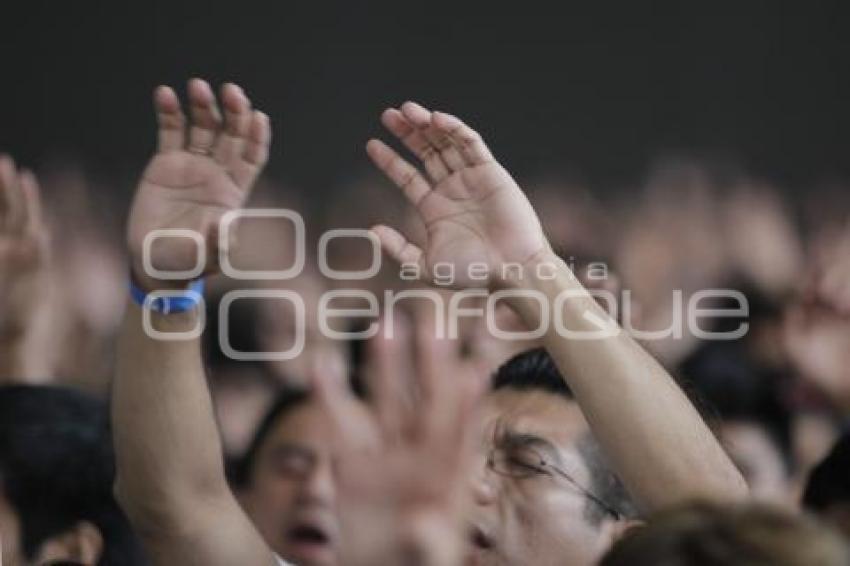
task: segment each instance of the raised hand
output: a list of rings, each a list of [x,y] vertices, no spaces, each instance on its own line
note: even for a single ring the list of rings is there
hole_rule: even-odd
[[[850,412],[850,351],[847,347],[850,342],[850,258],[850,224],[835,241],[822,246],[818,251],[808,286],[800,300],[787,308],[784,323],[784,339],[785,351],[791,363],[803,378],[824,392],[829,400],[845,413]]]
[[[145,273],[142,263],[142,249],[145,237],[153,230],[168,229],[186,229],[198,233],[206,244],[205,273],[215,272],[218,267],[218,222],[225,213],[241,207],[267,159],[270,140],[270,125],[267,115],[251,109],[251,103],[240,87],[229,83],[221,87],[220,98],[225,113],[222,119],[216,99],[209,85],[200,79],[192,79],[188,85],[190,124],[188,130],[178,97],[170,87],[162,86],[155,90],[154,100],[159,126],[159,147],[143,173],[132,208],[128,225],[128,243],[137,282],[150,290],[159,287],[185,286],[185,281],[157,281]],[[157,240],[152,247],[151,263],[157,270],[190,271],[196,264],[196,243],[186,238],[165,237]]]
[[[813,288],[813,294],[821,301],[843,315],[850,316],[850,222],[848,222],[841,233],[820,260],[815,279],[812,284]]]
[[[424,278],[433,281],[434,266],[441,263],[453,264],[457,276],[454,287],[501,287],[508,283],[502,279],[502,266],[512,263],[525,264],[547,253],[550,249],[536,215],[526,197],[511,176],[494,158],[478,133],[454,116],[440,112],[432,112],[413,102],[406,102],[400,109],[390,108],[382,114],[382,123],[423,163],[427,178],[386,144],[376,139],[368,141],[367,151],[373,161],[404,193],[417,210],[427,228],[427,243],[421,249],[396,230],[387,226],[373,227],[385,251],[399,262],[416,264]],[[468,277],[469,265],[480,262],[488,266],[488,281]]]
[[[484,386],[483,374],[460,359],[456,342],[437,340],[426,331],[417,336],[417,370],[414,383],[420,395],[419,403],[411,405],[392,357],[386,350],[389,345],[380,332],[371,345],[369,387],[375,415],[363,412],[350,398],[341,381],[317,376],[314,380],[317,394],[336,428],[335,465],[339,515],[343,533],[340,553],[346,564],[353,566],[380,564],[389,565],[426,564],[437,566],[460,564],[466,538],[464,523],[470,467],[478,435],[476,406]]]
[[[850,342],[850,317],[819,304],[811,302],[802,302],[788,307],[784,321],[783,335],[785,351],[791,364],[799,373],[803,379],[817,388],[842,412],[850,414],[850,351],[847,346]]]
[[[4,299],[0,309],[0,320],[7,324],[24,316],[41,288],[34,280],[46,272],[49,253],[49,236],[42,214],[38,185],[35,176],[28,170],[17,171],[13,160],[5,155],[0,157],[0,294]]]

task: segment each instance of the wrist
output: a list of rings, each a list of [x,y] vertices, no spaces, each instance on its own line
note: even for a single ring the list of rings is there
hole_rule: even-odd
[[[166,315],[196,310],[197,306],[202,306],[204,302],[203,296],[205,288],[205,280],[201,278],[193,281],[181,290],[163,289],[148,292],[141,288],[131,281],[129,287],[130,296],[133,301],[147,311],[157,312]]]
[[[528,290],[536,288],[542,279],[551,278],[552,274],[571,273],[565,262],[547,244],[545,248],[541,248],[522,263],[506,263],[499,268],[495,284],[491,286],[491,291],[518,290]]]
[[[150,293],[156,291],[177,291],[186,289],[191,284],[193,280],[187,279],[163,279],[154,277],[148,274],[140,261],[135,260],[131,262],[130,273],[130,283],[145,293]]]
[[[504,302],[518,314],[528,328],[535,329],[548,322],[550,330],[557,309],[562,320],[576,321],[578,327],[594,328],[607,319],[607,314],[585,288],[566,263],[549,248],[527,261],[511,280],[509,285],[500,290],[504,293]]]

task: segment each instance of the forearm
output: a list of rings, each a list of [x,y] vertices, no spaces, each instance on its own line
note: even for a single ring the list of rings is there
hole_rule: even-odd
[[[143,328],[142,309],[134,303],[129,302],[119,339],[116,378],[113,387],[113,416],[118,475],[116,490],[122,504],[142,516],[179,515],[182,507],[229,496],[223,469],[222,456],[211,400],[205,380],[198,338],[184,341],[159,340],[149,337]],[[175,332],[192,329],[199,315],[195,312],[165,315],[152,313],[152,325],[160,331]]]
[[[51,353],[54,349],[52,341],[55,330],[51,328],[51,307],[49,287],[45,273],[40,273],[35,276],[27,276],[16,282],[11,289],[4,289],[5,306],[0,315],[0,382],[17,383],[34,383],[56,378],[54,365],[56,360]]]
[[[558,265],[555,279],[541,279],[535,276],[535,269],[527,269],[520,288],[543,294],[552,314],[543,341],[572,390],[594,433],[621,478],[640,506],[648,511],[671,505],[691,498],[732,499],[744,496],[747,491],[745,482],[689,400],[665,370],[631,337],[615,325],[604,337],[577,339],[576,334],[581,333],[588,337],[601,332],[598,320],[613,324],[607,314],[581,286],[563,262],[553,255],[544,261]],[[530,328],[537,328],[540,322],[540,306],[534,301],[520,299],[511,301]],[[555,316],[560,316],[561,325],[556,324]],[[560,295],[565,298],[559,303],[556,298]],[[564,328],[572,332],[572,336],[564,332]]]

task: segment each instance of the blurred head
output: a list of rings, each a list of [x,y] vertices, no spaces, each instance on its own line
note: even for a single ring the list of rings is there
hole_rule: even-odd
[[[272,549],[285,559],[301,566],[323,566],[337,564],[335,549],[339,539],[339,527],[335,509],[335,492],[332,469],[332,426],[321,406],[312,399],[309,393],[291,390],[283,392],[262,422],[243,460],[236,478],[245,510]]]
[[[815,467],[809,477],[803,496],[803,507],[839,528],[846,537],[850,540],[850,432],[846,432],[838,441],[827,457]]]
[[[103,565],[133,565],[145,563],[140,548],[124,516],[113,498],[114,459],[106,405],[79,392],[56,387],[8,386],[0,388],[0,538],[2,542],[2,563],[11,566],[52,561],[61,561]]]
[[[472,481],[475,507],[472,523],[470,563],[494,565],[563,564],[567,556],[570,564],[592,564],[607,549],[617,531],[625,523],[621,518],[634,512],[621,485],[609,470],[570,391],[545,351],[538,349],[518,355],[500,368],[494,377],[484,411],[484,452]]]
[[[706,415],[721,443],[746,480],[754,497],[761,500],[779,503],[789,503],[790,483],[790,412],[780,398],[781,382],[779,378],[756,363],[745,345],[735,342],[707,342],[683,362],[680,369],[690,393]]]
[[[847,547],[838,535],[810,518],[783,509],[761,505],[749,505],[725,507],[706,504],[696,504],[662,514],[649,522],[647,526],[634,529],[617,543],[601,562],[601,566],[631,566],[637,564],[651,564],[655,566],[812,566],[844,566],[850,559]]]

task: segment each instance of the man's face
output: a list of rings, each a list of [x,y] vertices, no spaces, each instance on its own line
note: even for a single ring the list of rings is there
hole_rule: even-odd
[[[314,401],[308,401],[278,418],[259,450],[250,482],[243,499],[247,512],[268,544],[286,560],[305,566],[324,566],[336,564],[335,550],[339,537],[339,527],[335,511],[335,493],[329,449],[332,445],[331,426],[320,407]]]
[[[582,488],[589,490],[591,485],[588,469],[578,449],[578,441],[588,434],[588,426],[576,403],[546,392],[503,389],[490,394],[485,405],[483,450],[473,478],[474,508],[472,542],[468,560],[469,565],[582,565],[594,563],[611,542],[613,521],[594,522],[587,514],[588,499],[581,489],[557,473],[540,474],[525,466],[541,459],[565,472]]]

